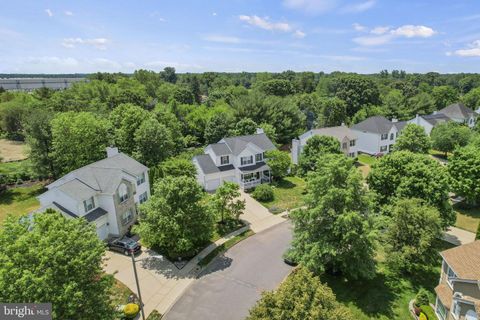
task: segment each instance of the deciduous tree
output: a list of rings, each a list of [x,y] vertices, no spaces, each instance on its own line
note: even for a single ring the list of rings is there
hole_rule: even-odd
[[[423,127],[415,124],[407,124],[401,132],[399,137],[394,146],[394,150],[399,151],[403,150],[410,151],[416,153],[422,153],[427,154],[431,148],[432,144],[430,138],[426,133]]]
[[[447,168],[451,178],[451,183],[453,191],[458,195],[465,197],[466,203],[471,206],[475,206],[480,204],[480,148],[473,146],[469,146],[456,149],[453,154],[449,159]]]
[[[223,223],[227,217],[232,218],[238,220],[240,215],[242,214],[245,208],[245,200],[238,199],[239,195],[240,197],[239,185],[233,182],[225,181],[215,192],[212,199],[211,206],[216,215],[220,217],[220,221]]]
[[[306,175],[307,173],[316,169],[317,163],[322,156],[329,153],[341,153],[339,141],[335,138],[330,136],[316,135],[307,140],[307,142],[301,153],[299,163],[299,167],[302,175]]]
[[[266,161],[267,165],[270,167],[273,178],[281,178],[287,175],[291,164],[291,160],[289,154],[285,152],[278,150],[270,150],[265,153]]]
[[[469,128],[463,125],[457,123],[453,121],[451,121],[444,123],[440,124],[433,128],[430,136],[432,141],[432,145],[434,149],[444,152],[446,156],[448,152],[452,152],[458,147],[462,147],[467,145],[471,137],[472,132]]]

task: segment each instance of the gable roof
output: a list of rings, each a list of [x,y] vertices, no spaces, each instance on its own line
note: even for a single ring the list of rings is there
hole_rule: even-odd
[[[264,151],[276,149],[275,145],[270,140],[265,133],[260,133],[258,134],[248,135],[242,136],[230,137],[222,139],[218,144],[224,143],[228,148],[231,152],[231,153],[235,155],[239,155],[246,147],[249,142],[255,145],[259,148]]]
[[[308,131],[303,134],[298,138],[302,139],[305,139],[309,137],[314,135],[318,135],[331,136],[337,139],[338,139],[341,143],[346,136],[349,140],[353,140],[357,139],[357,137],[348,127],[344,126],[336,126],[334,127],[329,127],[314,129]]]
[[[438,113],[438,112],[433,114],[427,115],[423,115],[419,116],[432,125],[434,125],[451,120],[452,119],[442,113]]]
[[[459,246],[454,248],[443,251],[440,253],[443,258],[448,264],[452,268],[459,278],[467,280],[480,280],[480,240]]]
[[[392,122],[392,123],[397,129],[399,131],[403,130],[403,129],[408,123],[408,121],[398,121],[396,122]]]
[[[444,114],[445,115],[451,118],[468,118],[473,115],[475,115],[475,112],[461,103],[457,103],[450,105],[438,111],[438,113]]]
[[[204,174],[209,174],[216,173],[224,171],[232,170],[234,169],[233,165],[226,165],[218,167],[215,164],[211,157],[207,154],[202,154],[204,155],[198,155],[193,158],[196,162]]]
[[[114,193],[118,185],[122,179],[123,174],[127,174],[135,178],[145,172],[148,168],[137,161],[122,153],[117,154],[77,169],[69,173],[47,186],[49,188],[55,185],[60,190],[75,199],[86,199],[99,192],[106,193]],[[64,183],[58,184],[63,181]]]
[[[379,134],[383,134],[388,133],[394,124],[386,118],[382,116],[374,116],[366,119],[352,126],[351,129]]]
[[[224,155],[231,154],[232,152],[226,143],[222,142],[218,143],[210,144],[209,147],[211,147],[213,152],[217,155]]]

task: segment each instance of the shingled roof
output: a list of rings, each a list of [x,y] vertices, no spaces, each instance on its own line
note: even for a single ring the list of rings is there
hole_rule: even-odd
[[[457,103],[450,105],[438,111],[438,113],[444,114],[448,117],[453,118],[468,118],[473,115],[475,115],[475,112],[461,103]]]
[[[446,262],[453,270],[459,278],[467,280],[475,280],[480,281],[480,240],[467,244],[462,245],[454,248],[443,251],[440,253],[443,258]]]
[[[342,142],[346,136],[349,140],[353,140],[357,139],[357,136],[347,127],[343,125],[342,126],[328,127],[309,130],[300,136],[300,139],[304,139],[311,136],[315,135],[319,135],[330,136],[335,138],[341,142]]]
[[[267,136],[265,133],[259,133],[257,134],[250,135],[231,137],[225,138],[221,140],[218,144],[224,143],[229,149],[233,155],[239,155],[246,147],[248,143],[252,143],[264,151],[271,150],[275,149],[275,146]]]
[[[395,123],[392,122],[386,118],[382,116],[374,116],[366,119],[352,126],[351,129],[362,131],[370,132],[380,134],[384,134],[389,132],[392,127]]]

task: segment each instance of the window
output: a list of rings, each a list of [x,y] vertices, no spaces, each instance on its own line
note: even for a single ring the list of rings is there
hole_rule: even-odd
[[[446,310],[444,306],[438,298],[437,296],[436,305],[436,314],[440,316],[439,318],[443,320],[446,318]]]
[[[350,146],[355,146],[356,144],[356,140],[350,140]]]
[[[390,140],[393,140],[394,138],[394,133],[391,133],[390,136]]]
[[[396,137],[398,137],[399,133],[398,131],[396,134]]]
[[[241,157],[241,165],[253,164],[253,156],[248,156],[246,157]]]
[[[263,159],[263,154],[261,153],[257,154],[255,156],[255,161],[258,162],[262,161]]]
[[[139,197],[139,200],[140,204],[141,204],[147,201],[148,197],[147,192],[142,193]]]
[[[380,152],[386,152],[387,150],[387,146],[381,146],[380,148]]]
[[[459,319],[460,314],[461,310],[461,308],[457,301],[455,300],[454,299],[452,313],[455,319]]]
[[[390,152],[393,150],[393,146],[395,145],[391,144],[388,146],[389,153]]]
[[[347,155],[350,157],[355,157],[355,153],[353,152],[351,152]]]
[[[141,175],[137,177],[137,185],[140,185],[145,182],[145,173],[142,173]]]
[[[125,201],[129,198],[128,192],[128,188],[123,182],[119,187],[118,192],[120,203],[124,202]]]
[[[94,198],[92,196],[91,198],[84,201],[83,202],[85,210],[85,212],[89,212],[91,210],[95,208]]]
[[[457,278],[457,276],[454,272],[450,267],[448,267],[447,278],[447,282],[449,283],[451,287],[453,287],[453,283],[452,280],[456,278]]]
[[[345,142],[343,143],[342,144],[342,149],[347,149],[347,143]]]
[[[384,134],[381,135],[381,140],[387,140],[388,138],[388,133]]]
[[[225,165],[229,163],[229,157],[228,155],[226,156],[221,156],[220,161],[221,159],[221,165]]]
[[[133,213],[133,209],[131,208],[130,207],[127,211],[122,214],[122,225],[125,225],[129,223],[133,220],[134,215]]]
[[[260,172],[254,172],[256,173],[252,173],[242,174],[242,182],[248,182],[255,181],[259,179],[260,179]]]

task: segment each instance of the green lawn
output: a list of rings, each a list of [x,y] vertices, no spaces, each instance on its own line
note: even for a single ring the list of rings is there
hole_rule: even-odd
[[[467,209],[461,208],[458,204],[454,205],[454,209],[456,213],[457,218],[455,226],[462,229],[476,233],[478,226],[480,222],[480,208],[475,208]]]
[[[345,304],[352,312],[356,320],[405,320],[411,317],[409,313],[408,306],[409,301],[414,298],[419,289],[422,287],[430,291],[432,303],[434,297],[433,290],[439,280],[441,262],[439,254],[431,265],[426,267],[424,271],[416,272],[411,276],[404,276],[400,277],[390,274],[381,261],[379,261],[377,273],[374,279],[366,281],[349,281],[337,276],[326,275],[322,276],[322,280],[328,284],[337,296],[337,300]],[[439,241],[437,245],[439,252],[453,246],[445,242]]]
[[[115,306],[120,305],[124,305],[128,303],[128,299],[130,295],[134,294],[127,286],[118,280],[114,278],[114,285],[112,289],[112,293],[111,297],[113,302]]]
[[[43,192],[44,192],[44,186],[41,182],[34,185],[27,187],[19,187],[6,190],[0,194],[0,224],[6,218],[7,214],[12,214],[17,216],[28,213],[39,208],[39,203],[35,197]]]
[[[12,175],[19,174],[26,170],[28,160],[22,160],[24,161],[8,162],[0,162],[0,174],[3,175],[7,175],[5,174]]]
[[[357,158],[358,158],[358,161],[362,163],[370,166],[374,164],[376,162],[376,158],[372,156],[365,154],[359,154]]]
[[[274,191],[274,199],[271,201],[260,201],[263,205],[274,213],[278,213],[295,208],[300,207],[304,205],[305,189],[306,183],[302,178],[295,176],[290,176],[282,179],[282,180],[272,183]]]

